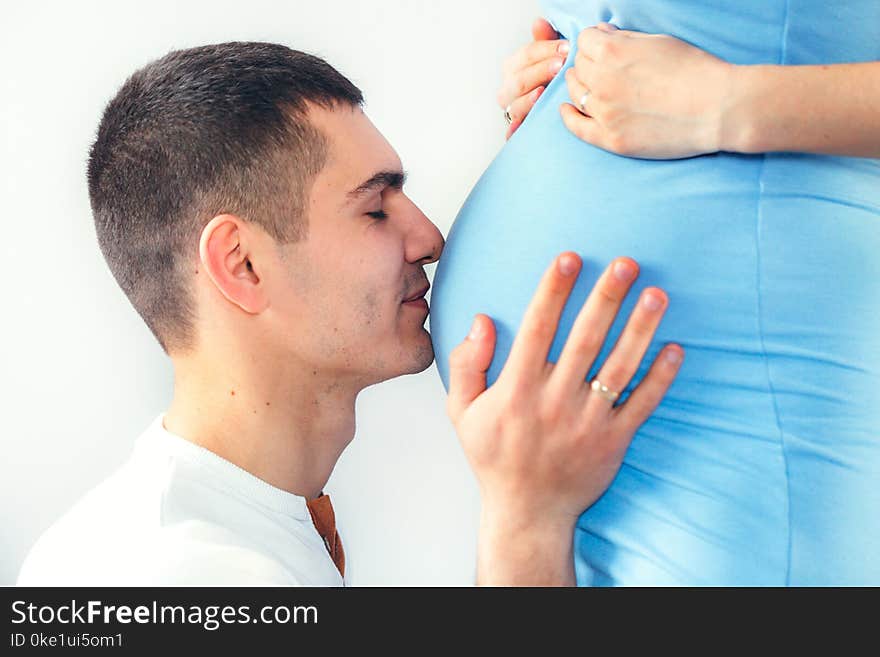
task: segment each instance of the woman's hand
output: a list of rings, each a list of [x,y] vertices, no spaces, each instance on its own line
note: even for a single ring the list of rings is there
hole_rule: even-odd
[[[572,103],[561,107],[562,118],[567,128],[582,140],[617,154],[650,159],[674,159],[719,151],[722,141],[723,116],[729,102],[733,66],[697,48],[671,36],[648,34],[619,30],[608,24],[583,30],[578,37],[578,50],[574,66],[566,71],[566,80]]]
[[[525,118],[549,81],[559,72],[569,50],[569,41],[559,39],[559,35],[547,21],[539,18],[534,23],[532,27],[533,42],[520,49],[504,62],[502,85],[497,95],[497,100],[501,108],[510,114],[511,121],[506,136],[508,140]]]
[[[656,408],[677,374],[684,353],[680,346],[667,345],[625,402],[615,405],[616,394],[625,389],[637,371],[668,305],[666,294],[656,287],[644,290],[615,346],[595,378],[608,388],[596,390],[585,380],[624,299],[638,275],[638,265],[629,258],[617,258],[599,279],[576,319],[557,363],[546,361],[562,313],[582,265],[579,256],[569,252],[557,257],[545,274],[524,317],[506,363],[496,383],[486,390],[486,373],[493,356],[496,335],[490,318],[479,314],[469,337],[450,354],[450,382],[447,409],[478,482],[482,501],[478,573],[479,584],[573,584],[572,537],[577,517],[605,491],[616,475],[634,433]]]

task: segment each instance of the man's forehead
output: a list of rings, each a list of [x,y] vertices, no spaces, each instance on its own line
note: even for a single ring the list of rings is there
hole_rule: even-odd
[[[323,174],[335,185],[345,187],[345,193],[356,191],[364,184],[380,174],[396,174],[403,176],[402,166],[399,157],[390,144],[363,112],[360,108],[343,107],[331,110],[318,110],[313,118],[315,125],[325,133],[329,146]],[[391,176],[384,176],[385,182],[392,183]]]

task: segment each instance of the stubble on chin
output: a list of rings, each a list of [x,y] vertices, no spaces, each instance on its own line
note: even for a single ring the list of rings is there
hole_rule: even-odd
[[[412,370],[406,373],[411,374],[419,373],[430,367],[434,360],[434,355],[433,346],[427,330],[424,330],[425,340],[418,343],[413,350],[413,359]]]
[[[401,343],[392,358],[377,358],[373,364],[375,373],[385,373],[378,376],[381,381],[389,380],[401,376],[416,374],[424,371],[430,367],[434,360],[433,346],[428,331],[423,329],[423,333],[414,344]]]

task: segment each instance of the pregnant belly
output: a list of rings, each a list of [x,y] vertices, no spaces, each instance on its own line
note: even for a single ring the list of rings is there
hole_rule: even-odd
[[[880,550],[880,499],[875,482],[880,469],[878,385],[880,381],[880,344],[873,328],[880,319],[880,273],[872,252],[880,245],[877,207],[827,200],[805,192],[769,193],[770,181],[781,191],[799,166],[816,181],[816,164],[794,159],[723,154],[677,161],[654,162],[618,157],[580,142],[565,130],[557,114],[566,91],[556,78],[530,116],[478,182],[453,225],[433,283],[431,327],[440,375],[448,386],[448,354],[465,336],[475,313],[487,313],[496,323],[498,342],[488,379],[496,380],[537,282],[553,256],[564,250],[578,251],[585,265],[563,317],[549,359],[555,362],[582,302],[609,261],[624,254],[640,262],[641,275],[615,323],[590,377],[606,357],[642,288],[657,285],[667,291],[671,304],[654,342],[626,397],[666,341],[682,343],[687,353],[680,375],[653,417],[639,431],[612,487],[580,520],[575,538],[577,576],[580,584],[782,584],[792,582],[880,582],[880,567],[870,556]],[[844,497],[844,520],[823,501]],[[826,537],[843,532],[848,538],[845,560],[836,552],[844,544]]]

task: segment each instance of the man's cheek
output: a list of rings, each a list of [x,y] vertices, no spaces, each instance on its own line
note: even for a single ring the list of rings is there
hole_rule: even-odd
[[[382,313],[379,301],[380,297],[377,291],[373,289],[360,289],[348,307],[349,311],[348,316],[353,331],[362,333],[371,333],[375,331],[376,327],[380,325],[380,320]]]

